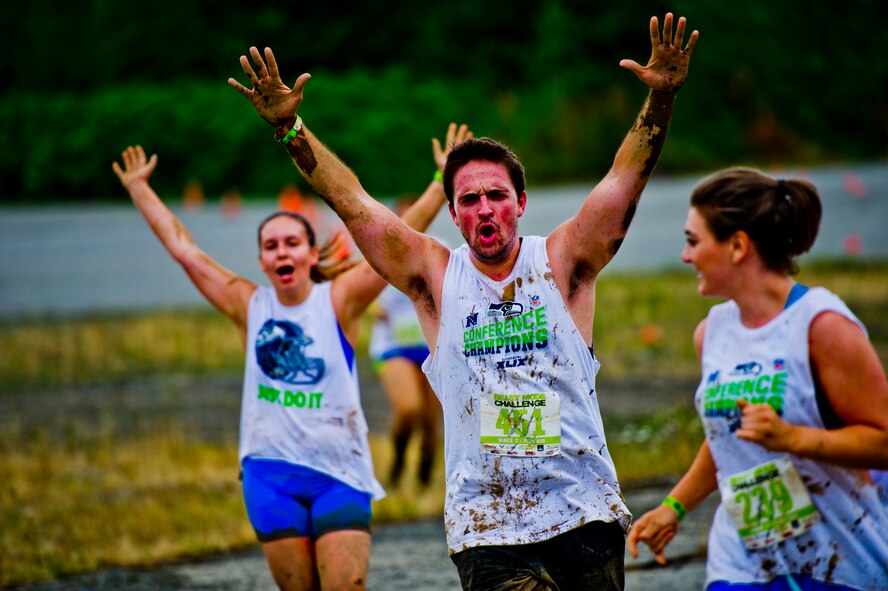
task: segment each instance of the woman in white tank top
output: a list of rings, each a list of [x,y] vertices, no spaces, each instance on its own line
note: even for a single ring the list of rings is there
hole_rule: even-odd
[[[822,288],[809,289],[793,281],[796,257],[810,249],[816,237],[822,212],[816,188],[808,181],[774,179],[752,169],[732,168],[712,175],[695,187],[685,228],[687,240],[681,260],[697,268],[698,292],[705,297],[724,297],[730,301],[714,306],[695,331],[694,340],[701,361],[702,377],[695,399],[707,437],[691,467],[660,506],[643,515],[631,530],[626,546],[637,557],[637,542],[647,543],[659,563],[665,563],[664,548],[677,533],[681,519],[715,490],[722,496],[709,537],[706,584],[708,590],[845,589],[886,590],[888,571],[888,516],[869,471],[888,468],[888,385],[883,367],[860,322],[838,297]]]
[[[281,589],[356,589],[365,585],[370,549],[370,500],[385,496],[374,475],[364,415],[360,403],[353,353],[362,314],[387,284],[365,261],[356,264],[338,256],[341,235],[318,247],[312,225],[298,213],[279,211],[267,217],[259,227],[259,263],[271,286],[259,286],[220,265],[200,249],[180,221],[147,183],[157,163],[156,155],[147,158],[141,146],[127,148],[122,155],[123,167],[114,161],[113,169],[159,240],[209,302],[232,321],[247,352],[241,422],[240,456],[247,513],[259,538],[274,579]],[[401,218],[414,229],[425,231],[445,201],[443,186],[437,174],[425,192]],[[437,138],[433,143],[436,164],[441,171],[451,148],[471,135],[466,126],[450,125],[443,148]]]

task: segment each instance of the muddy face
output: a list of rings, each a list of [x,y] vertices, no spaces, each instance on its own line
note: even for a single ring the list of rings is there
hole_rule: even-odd
[[[518,246],[517,219],[523,215],[526,202],[526,194],[517,195],[505,165],[484,161],[475,161],[465,165],[454,175],[454,198],[451,214],[476,259],[486,264],[495,264],[505,261]]]

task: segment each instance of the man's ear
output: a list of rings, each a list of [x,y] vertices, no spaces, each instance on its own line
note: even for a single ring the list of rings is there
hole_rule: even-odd
[[[526,191],[523,191],[518,197],[518,208],[517,217],[521,217],[525,211],[526,207],[526,202],[527,198]]]
[[[448,209],[452,219],[457,227],[459,227],[459,224],[457,216],[455,210],[453,201],[448,202]]]

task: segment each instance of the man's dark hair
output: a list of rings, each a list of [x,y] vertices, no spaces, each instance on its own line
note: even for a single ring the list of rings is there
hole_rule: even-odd
[[[474,161],[487,161],[504,165],[507,169],[517,195],[521,195],[525,190],[525,172],[523,166],[515,154],[506,146],[490,138],[484,137],[480,138],[472,138],[454,147],[448,155],[443,174],[443,181],[446,196],[451,207],[453,206],[453,182],[455,174],[465,165]]]

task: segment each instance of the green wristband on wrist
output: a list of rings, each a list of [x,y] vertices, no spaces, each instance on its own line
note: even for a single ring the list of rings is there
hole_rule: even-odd
[[[436,170],[433,177],[433,180],[443,183],[443,176],[440,170]]]
[[[291,142],[296,136],[302,128],[302,122],[301,117],[297,115],[295,124],[287,134],[278,141],[283,144],[287,144]]]
[[[684,519],[687,514],[687,510],[681,502],[675,498],[671,496],[668,496],[660,503],[674,510],[680,522]]]

